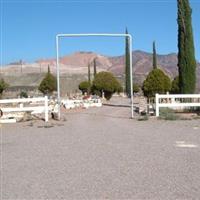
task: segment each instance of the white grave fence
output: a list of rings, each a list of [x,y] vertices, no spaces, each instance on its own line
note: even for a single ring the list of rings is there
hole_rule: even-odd
[[[159,112],[160,108],[176,108],[185,109],[195,107],[200,107],[200,94],[174,94],[176,95],[171,94],[167,94],[159,95],[161,94],[156,94],[156,116],[159,117]]]
[[[44,97],[32,98],[28,98],[10,99],[6,99],[0,100],[0,108],[3,113],[20,112],[30,112],[33,114],[44,113],[45,122],[48,122],[48,97],[46,96]],[[1,106],[4,105],[6,106]]]

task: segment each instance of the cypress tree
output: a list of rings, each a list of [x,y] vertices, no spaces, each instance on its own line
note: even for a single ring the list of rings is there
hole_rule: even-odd
[[[157,55],[156,51],[155,40],[153,43],[153,69],[156,69],[157,67]]]
[[[90,68],[90,64],[88,62],[88,82],[91,83],[91,79]]]
[[[178,24],[178,59],[179,79],[179,83],[180,93],[185,94],[193,93],[195,92],[196,84],[196,68],[195,51],[194,47],[193,34],[191,18],[192,11],[190,7],[189,2],[188,0],[177,0],[178,10],[178,16],[177,20]]]
[[[96,65],[96,59],[95,57],[93,61],[94,73],[94,78],[97,72]]]
[[[50,71],[50,66],[48,64],[48,74],[52,73]]]
[[[127,96],[130,97],[131,95],[130,79],[130,57],[129,46],[130,40],[129,42],[129,37],[126,37],[125,40],[125,88]],[[128,31],[126,27],[126,34],[128,34]]]

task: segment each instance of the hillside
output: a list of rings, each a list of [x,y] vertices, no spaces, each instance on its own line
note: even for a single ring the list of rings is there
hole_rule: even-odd
[[[70,55],[65,56],[60,58],[60,71],[64,85],[70,85],[70,87],[65,88],[68,92],[72,87],[72,91],[76,89],[79,81],[86,79],[87,69],[88,63],[90,63],[92,73],[93,60],[96,59],[97,67],[97,71],[110,71],[119,77],[123,77],[124,73],[124,62],[125,64],[124,56],[120,56],[112,57],[102,55],[91,52],[77,52]],[[38,85],[47,70],[48,64],[52,72],[56,74],[56,61],[53,57],[52,59],[39,59],[33,63],[27,63],[23,62],[23,64],[18,63],[14,63],[3,67],[1,71],[1,75],[8,81],[11,86],[24,85]],[[146,52],[140,51],[133,51],[133,65],[134,81],[141,83],[152,68],[152,54]],[[158,65],[172,78],[176,76],[178,72],[177,63],[177,55],[174,53],[166,55],[158,55]],[[198,77],[198,89],[200,89],[200,64],[198,63],[197,71]],[[76,77],[75,79],[71,77]]]

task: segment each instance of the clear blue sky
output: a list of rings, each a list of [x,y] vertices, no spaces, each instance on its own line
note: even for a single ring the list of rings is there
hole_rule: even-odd
[[[156,39],[157,51],[160,54],[165,54],[173,52],[177,52],[177,9],[176,0],[161,0],[157,1],[145,0],[123,0],[119,1],[115,0],[95,0],[91,1],[85,0],[74,1],[54,0],[45,1],[31,0],[1,0],[1,35],[2,63],[8,63],[22,59],[26,61],[31,62],[37,59],[55,57],[55,35],[58,33],[82,33],[93,32],[124,33],[126,26],[133,37],[133,46],[134,50],[142,50],[152,52],[152,42]],[[120,38],[86,38],[76,39],[73,38],[69,39],[62,39],[61,50],[62,55],[73,53],[75,51],[94,51],[106,55],[120,55],[124,54],[124,39]],[[196,54],[196,58],[200,61],[200,0],[190,0],[193,11],[193,26]]]

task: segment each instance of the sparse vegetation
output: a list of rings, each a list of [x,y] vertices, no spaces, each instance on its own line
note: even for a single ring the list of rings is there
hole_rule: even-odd
[[[98,92],[97,96],[98,95],[100,94],[102,97],[102,92],[104,92],[105,97],[108,101],[110,99],[115,92],[120,92],[122,91],[122,87],[118,80],[114,77],[112,73],[108,72],[100,72],[98,73],[97,73],[94,79],[92,88],[93,92]]]

